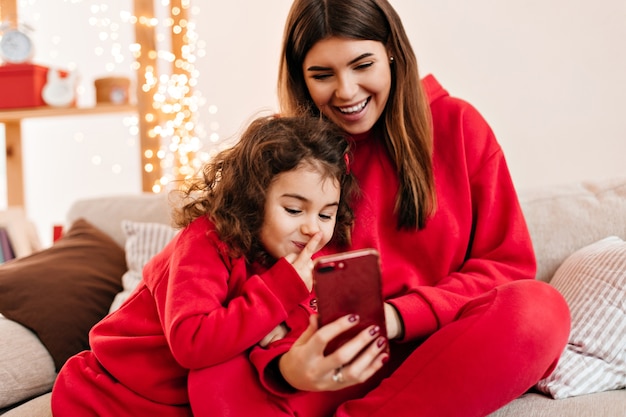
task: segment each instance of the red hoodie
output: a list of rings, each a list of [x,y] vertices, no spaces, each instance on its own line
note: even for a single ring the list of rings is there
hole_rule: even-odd
[[[425,338],[452,321],[466,302],[501,284],[514,280],[535,278],[536,265],[532,244],[503,153],[491,129],[475,108],[466,102],[450,96],[431,75],[422,80],[431,105],[434,140],[434,173],[437,195],[437,210],[422,230],[398,230],[394,206],[399,183],[395,167],[380,137],[368,136],[356,139],[351,168],[362,190],[362,197],[353,207],[356,216],[353,234],[353,249],[372,247],[380,252],[385,300],[397,308],[404,325],[404,341],[414,341]],[[250,357],[264,376],[270,362],[289,348],[288,339],[273,345],[269,350],[255,349]],[[287,322],[294,330],[306,327],[301,315],[296,314]],[[280,395],[280,386],[270,376],[262,381],[267,388]]]

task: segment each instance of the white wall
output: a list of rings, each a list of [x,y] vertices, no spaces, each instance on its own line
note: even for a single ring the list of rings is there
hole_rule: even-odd
[[[445,0],[391,0],[402,17],[417,54],[423,74],[432,72],[452,94],[472,102],[490,123],[504,148],[516,185],[523,187],[625,175],[626,133],[626,3],[622,0],[602,0],[592,3],[581,0],[561,0],[516,2]],[[23,123],[27,212],[36,222],[44,244],[50,241],[52,223],[63,222],[67,207],[77,198],[102,194],[140,192],[141,184],[138,140],[129,133],[122,116],[105,116],[96,118],[34,119]],[[209,104],[218,106],[218,113],[210,116],[204,107],[201,118],[212,125],[226,142],[258,111],[275,109],[276,71],[283,25],[291,0],[194,1],[201,13],[195,18],[201,38],[207,43],[206,56],[198,63],[201,73],[199,88]],[[106,73],[106,65],[111,63],[110,41],[99,41],[98,31],[87,24],[96,1],[29,0],[20,2],[20,13],[35,26],[39,63],[62,67],[75,62],[82,78],[81,105],[93,104],[93,79]],[[109,2],[107,13],[116,17],[121,9],[130,10],[130,0]],[[113,72],[130,74],[129,59],[113,66]],[[120,28],[120,39],[132,43],[132,28]],[[103,56],[96,56],[93,50],[100,43],[106,47]]]
[[[489,121],[506,152],[514,180],[520,187],[568,182],[575,180],[626,175],[626,116],[626,3],[622,0],[601,0],[597,2],[574,0],[525,1],[521,2],[490,0],[418,2],[395,0],[403,19],[424,70],[434,73],[449,91],[472,102]]]

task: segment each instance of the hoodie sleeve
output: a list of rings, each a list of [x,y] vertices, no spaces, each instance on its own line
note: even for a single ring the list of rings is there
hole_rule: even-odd
[[[220,363],[244,352],[253,346],[275,327],[286,319],[289,311],[310,294],[293,267],[284,258],[262,273],[250,273],[243,259],[230,261],[220,249],[214,233],[208,233],[207,220],[201,219],[184,230],[171,248],[167,262],[153,262],[146,267],[146,276],[168,277],[148,284],[151,288],[167,341],[176,360],[184,367],[190,369],[204,368]]]

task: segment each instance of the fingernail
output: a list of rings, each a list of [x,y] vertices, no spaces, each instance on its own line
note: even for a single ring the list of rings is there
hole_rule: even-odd
[[[348,318],[349,322],[356,322],[359,318],[359,316],[355,314],[351,314]]]
[[[386,343],[386,339],[384,337],[380,337],[377,341],[376,343],[379,348],[383,347]]]
[[[382,364],[386,364],[389,360],[389,356],[387,355],[388,356],[384,356],[381,361],[382,361]]]
[[[378,326],[373,326],[369,331],[370,335],[373,336],[378,335],[380,331],[380,327]]]

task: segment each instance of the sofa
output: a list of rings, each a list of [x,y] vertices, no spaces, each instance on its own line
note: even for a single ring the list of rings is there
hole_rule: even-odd
[[[57,303],[44,314],[31,314],[13,319],[11,313],[0,316],[0,414],[4,417],[50,417],[50,392],[58,368],[66,357],[85,345],[88,328],[102,316],[120,304],[140,279],[142,265],[174,235],[169,225],[169,201],[164,195],[142,194],[104,196],[76,201],[68,211],[65,227],[66,234],[51,246],[11,265],[0,265],[0,291],[13,291],[12,285],[26,287],[15,297],[21,297],[14,310],[23,310],[44,298]],[[626,242],[626,177],[518,190],[537,256],[538,266],[536,279],[549,282],[562,292],[572,310],[572,329],[569,343],[555,371],[532,390],[489,417],[626,416]],[[99,302],[99,308],[85,324],[82,303],[91,307]],[[72,272],[65,271],[73,264],[83,264],[84,269]],[[100,265],[102,259],[118,264],[110,268]],[[64,316],[55,316],[67,305],[71,306]],[[81,343],[64,346],[70,340],[81,339]],[[56,322],[67,323],[60,329],[54,329]],[[33,295],[34,287],[43,288]]]

